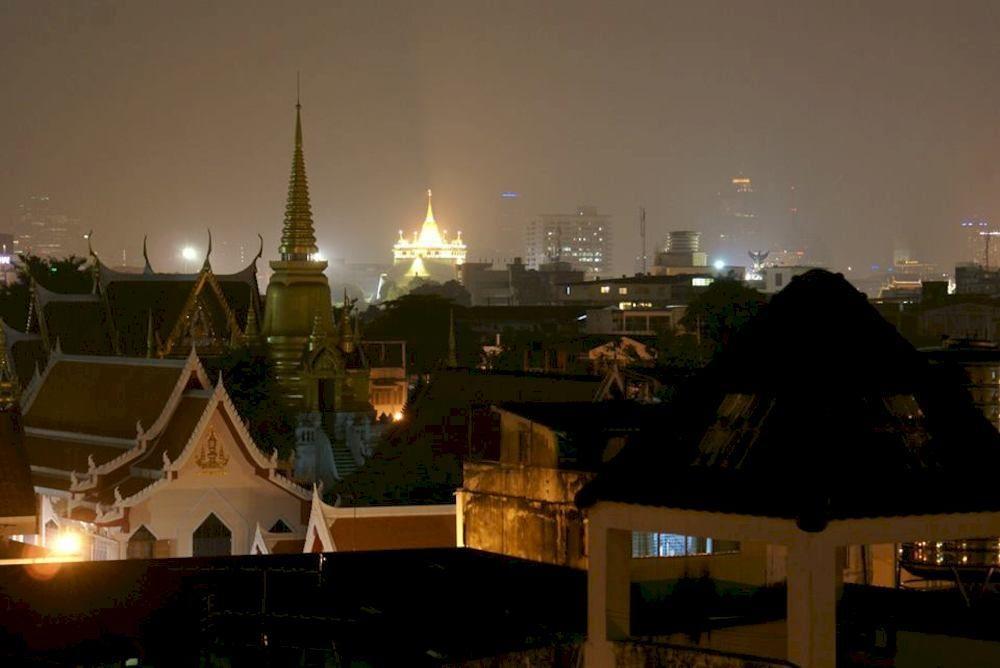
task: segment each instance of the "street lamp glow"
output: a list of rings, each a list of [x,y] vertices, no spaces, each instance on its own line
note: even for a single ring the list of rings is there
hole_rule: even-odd
[[[726,265],[724,260],[720,259],[718,259],[713,263],[713,267],[718,271],[720,271],[724,269]]]
[[[189,246],[184,246],[181,251],[181,256],[183,260],[188,261],[193,261],[197,259],[197,252],[194,248]]]
[[[58,556],[78,556],[82,550],[82,540],[80,536],[77,532],[69,530],[63,530],[56,535],[51,548]]]

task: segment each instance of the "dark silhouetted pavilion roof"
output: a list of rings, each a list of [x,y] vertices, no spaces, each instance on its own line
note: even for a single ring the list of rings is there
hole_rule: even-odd
[[[841,275],[816,269],[794,279],[709,367],[680,392],[672,409],[673,419],[625,450],[576,499],[584,507],[602,500],[703,510],[793,518],[805,529],[821,529],[828,519],[1000,509],[1000,492],[990,480],[1000,462],[1000,436],[973,404],[958,378],[928,363]]]
[[[32,517],[36,515],[36,502],[28,459],[24,449],[23,436],[19,412],[15,409],[0,410],[0,517]]]

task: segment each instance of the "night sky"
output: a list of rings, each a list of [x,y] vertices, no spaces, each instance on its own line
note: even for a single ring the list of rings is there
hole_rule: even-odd
[[[276,254],[292,148],[296,71],[301,71],[306,157],[321,252],[330,257],[387,261],[398,228],[414,229],[423,218],[424,190],[432,186],[441,227],[464,230],[474,259],[495,226],[499,191],[518,190],[525,214],[565,211],[587,202],[615,215],[615,264],[628,272],[638,248],[636,209],[647,206],[651,243],[670,229],[696,229],[718,209],[717,194],[729,178],[742,171],[773,201],[795,184],[803,230],[822,241],[834,266],[886,262],[895,246],[950,265],[958,254],[957,222],[975,214],[1000,222],[1000,2],[484,2],[451,2],[184,3],[7,1],[0,5],[0,208],[10,213],[27,194],[44,192],[95,230],[95,246],[101,254],[118,257],[125,246],[134,260],[148,231],[153,263],[173,269],[182,242],[203,246],[206,226],[223,242],[255,248],[257,232],[264,234],[269,258]],[[216,269],[235,269],[236,256],[219,254]]]

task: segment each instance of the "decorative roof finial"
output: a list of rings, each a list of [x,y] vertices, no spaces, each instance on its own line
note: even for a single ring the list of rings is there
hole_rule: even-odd
[[[144,265],[143,274],[149,275],[155,273],[152,267],[148,257],[147,244],[147,235],[144,235],[143,242],[143,253]]]
[[[425,223],[427,222],[436,223],[433,212],[432,203],[432,190],[428,187],[427,194],[427,210],[425,219]]]
[[[208,229],[208,245],[205,258],[202,267],[202,271],[211,271],[210,257],[212,250],[212,236],[211,229]]]

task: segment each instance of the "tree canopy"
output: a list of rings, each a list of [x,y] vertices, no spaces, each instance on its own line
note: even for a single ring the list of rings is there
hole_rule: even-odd
[[[16,280],[10,284],[0,286],[0,316],[10,325],[18,329],[24,329],[28,312],[31,278],[43,287],[54,292],[69,294],[84,294],[91,291],[93,279],[86,266],[87,259],[73,255],[63,258],[44,258],[33,254],[20,253],[15,258]]]

